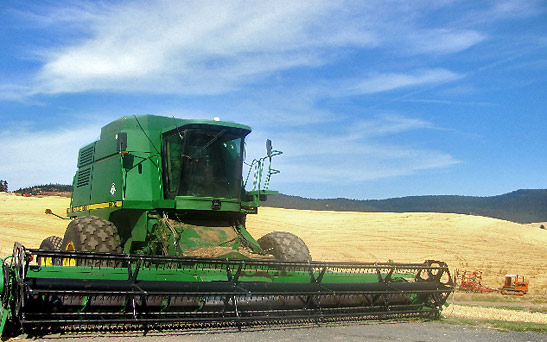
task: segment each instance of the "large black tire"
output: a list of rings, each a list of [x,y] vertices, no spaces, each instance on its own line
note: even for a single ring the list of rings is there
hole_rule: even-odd
[[[105,252],[108,253],[121,253],[122,249],[120,239],[117,228],[112,222],[97,216],[85,216],[74,219],[68,226],[62,242],[61,249],[67,251]],[[75,264],[79,265],[98,266],[106,266],[107,262],[98,262],[92,263],[79,260]],[[64,262],[65,265],[74,265],[74,260]]]
[[[39,248],[41,249],[52,250],[60,250],[62,245],[63,239],[63,238],[56,236],[50,236],[43,240]]]
[[[45,239],[42,242],[39,248],[41,249],[50,250],[60,250],[62,246],[63,239],[61,237],[55,236],[50,236]],[[49,257],[44,258],[44,260],[39,256],[38,255],[37,260],[38,265],[47,265],[58,264],[56,261]]]
[[[287,232],[280,232],[276,231],[267,234],[258,239],[257,241],[265,253],[272,255],[275,259],[283,261],[302,261],[306,262],[312,260],[309,250],[304,241],[294,234]]]

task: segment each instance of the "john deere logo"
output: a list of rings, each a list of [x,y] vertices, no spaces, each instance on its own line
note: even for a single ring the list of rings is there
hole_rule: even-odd
[[[113,197],[116,191],[115,183],[112,183],[110,190],[110,193]]]

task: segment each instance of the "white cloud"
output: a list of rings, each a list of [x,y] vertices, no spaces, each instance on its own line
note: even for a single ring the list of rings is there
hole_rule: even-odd
[[[330,48],[374,45],[375,37],[347,13],[343,16],[344,25],[330,22],[339,15],[344,4],[324,1],[298,2],[285,1],[267,2],[259,1],[250,3],[246,1],[216,2],[187,1],[183,2],[156,1],[149,3],[131,3],[105,9],[102,16],[96,17],[86,15],[85,19],[91,22],[91,37],[81,42],[50,51],[37,78],[36,93],[58,93],[113,90],[120,91],[149,91],[161,93],[206,93],[211,94],[228,91],[239,84],[278,70],[284,70],[298,66],[316,66],[325,63],[323,52]]]
[[[336,184],[340,183],[357,185],[366,181],[412,174],[421,170],[443,168],[461,163],[448,153],[433,148],[423,147],[419,148],[408,146],[398,142],[397,135],[404,132],[416,131],[425,132],[432,129],[437,129],[432,123],[419,119],[392,114],[379,116],[373,119],[349,123],[340,131],[334,125],[330,131],[323,133],[299,131],[287,132],[279,135],[279,141],[274,141],[276,148],[284,151],[284,155],[275,160],[275,167],[282,170],[282,174],[276,177],[276,183],[297,183],[301,182],[322,184],[327,183]],[[378,137],[389,137],[390,143],[381,142]],[[415,140],[414,145],[420,145],[419,141]]]
[[[376,142],[369,142],[369,146],[353,142],[340,142],[334,145],[326,145],[322,137],[318,137],[312,142],[317,154],[291,155],[292,149],[288,149],[287,153],[275,161],[276,168],[282,169],[282,174],[276,177],[276,182],[283,183],[352,184],[357,186],[367,181],[409,175],[422,170],[443,168],[458,164],[459,161],[449,154],[438,150],[424,148],[420,149],[407,147],[400,145],[387,145]],[[300,142],[298,146],[306,146],[306,142]]]
[[[445,69],[440,68],[438,69],[429,69],[417,71],[413,73],[378,73],[372,74],[367,78],[357,83],[352,90],[353,93],[362,94],[369,94],[393,90],[412,86],[433,85],[456,80],[463,76]]]
[[[0,100],[13,100],[18,101],[25,100],[27,94],[31,93],[34,91],[32,87],[15,84],[0,84]]]
[[[363,120],[351,126],[351,132],[357,137],[364,137],[381,136],[409,131],[419,129],[429,129],[434,128],[434,125],[430,122],[421,119],[406,117],[395,114],[386,114],[378,116],[375,120]]]
[[[544,3],[543,1],[539,0],[519,1],[521,0],[500,0],[495,2],[491,11],[490,15],[499,18],[506,18],[525,17],[537,15],[545,12]]]
[[[364,3],[352,1],[230,1],[214,2],[192,1],[177,2],[156,0],[148,2],[130,2],[122,4],[101,3],[48,8],[42,16],[33,16],[41,25],[60,30],[66,26],[79,32],[78,39],[67,45],[68,38],[58,39],[64,43],[36,53],[43,58],[42,66],[31,82],[32,87],[27,94],[51,94],[99,91],[165,93],[184,94],[216,94],[229,92],[273,74],[295,68],[312,68],[335,63],[340,56],[355,50],[388,47],[399,52],[414,54],[447,54],[462,51],[483,41],[487,36],[473,29],[423,27],[422,21],[434,8],[449,6],[450,3],[417,2],[410,6],[392,6],[381,1]],[[388,73],[379,76],[389,91],[389,83],[410,85],[430,82],[429,78],[450,77],[449,71],[442,69],[431,69],[420,74]],[[375,87],[370,88],[364,85],[365,91],[376,92]]]
[[[0,153],[3,159],[0,165],[0,175],[9,182],[9,186],[12,191],[24,187],[42,184],[56,183],[71,184],[73,176],[76,170],[78,151],[82,146],[97,139],[99,131],[98,127],[64,129],[48,131],[40,131],[24,129],[0,131]]]
[[[444,54],[460,52],[469,48],[481,42],[486,39],[486,35],[474,30],[461,30],[447,29],[443,28],[443,29],[420,30],[415,32],[411,32],[406,38],[409,45],[408,49],[416,53],[435,53]]]

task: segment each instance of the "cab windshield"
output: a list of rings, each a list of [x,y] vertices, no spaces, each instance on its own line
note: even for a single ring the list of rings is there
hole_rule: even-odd
[[[218,198],[239,198],[242,184],[243,142],[247,131],[240,129],[226,127],[208,126],[201,126],[195,127],[183,127],[170,132],[164,135],[163,149],[165,197],[171,199],[180,196],[211,197]]]

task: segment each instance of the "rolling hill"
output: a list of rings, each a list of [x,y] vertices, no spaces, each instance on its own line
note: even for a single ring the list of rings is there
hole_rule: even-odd
[[[426,196],[416,196],[378,200],[353,200],[340,198],[336,199],[312,199],[286,195],[269,196],[265,206],[281,208],[312,210],[345,211],[370,212],[430,212],[466,214],[483,216],[501,219],[519,223],[547,222],[547,189],[529,189],[527,190],[519,190],[498,196],[482,197],[448,195]]]

